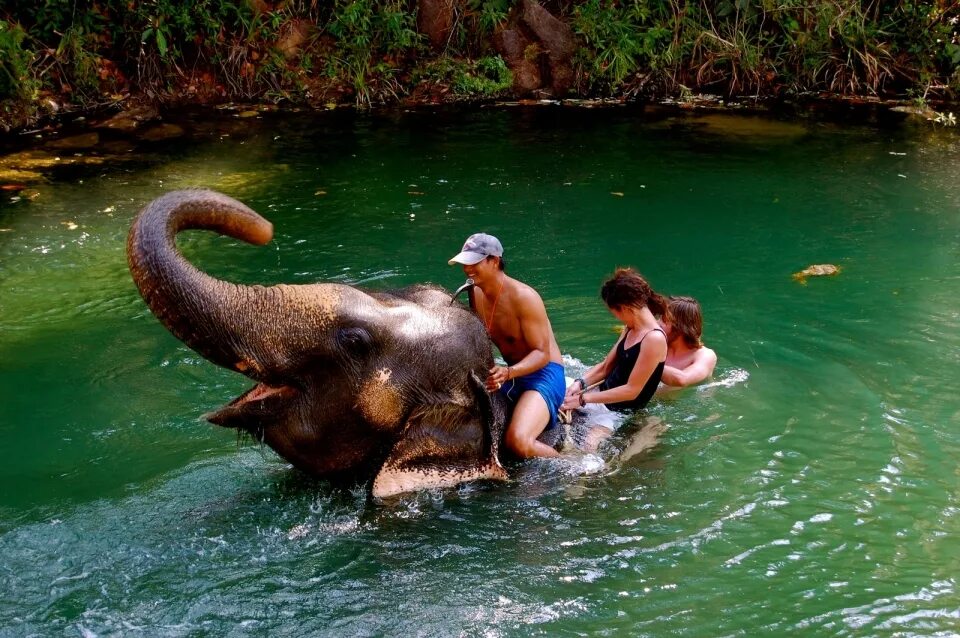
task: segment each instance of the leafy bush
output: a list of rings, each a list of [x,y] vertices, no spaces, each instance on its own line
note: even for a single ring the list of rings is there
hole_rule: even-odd
[[[619,3],[612,0],[588,0],[573,7],[572,26],[585,45],[579,52],[578,59],[585,70],[589,85],[602,90],[617,90],[628,77],[642,68],[657,69],[663,67],[670,58],[674,33],[670,26],[670,16],[665,3],[643,0],[625,3]]]
[[[450,87],[457,98],[495,98],[509,90],[513,82],[513,74],[500,56],[490,56],[474,61],[456,59],[445,56],[427,64],[414,75],[414,82],[426,82]]]
[[[521,0],[458,0],[455,5],[454,30],[443,54],[428,57],[416,28],[417,0],[288,0],[270,4],[252,0],[166,0],[77,2],[70,0],[15,2],[0,17],[0,99],[7,101],[5,112],[27,113],[46,91],[68,96],[77,105],[102,103],[102,96],[130,78],[133,86],[157,96],[175,92],[203,74],[205,84],[227,98],[317,100],[329,89],[337,100],[348,86],[358,104],[397,99],[409,83],[431,78],[451,88],[455,96],[483,98],[505,94],[512,83],[508,68],[499,57],[492,55],[492,35],[507,23]],[[575,56],[579,93],[634,95],[642,86],[674,94],[685,89],[732,94],[775,95],[784,92],[825,91],[846,94],[916,95],[923,100],[960,94],[960,2],[943,0],[552,0],[545,4],[552,14],[569,23],[580,42]],[[295,29],[310,36],[278,53],[277,44]],[[534,42],[529,51],[533,59],[541,58],[542,46]]]
[[[460,72],[456,74],[452,85],[455,93],[459,96],[482,97],[490,98],[501,95],[511,87],[513,82],[513,74],[500,56],[482,57],[472,64],[467,64]]]
[[[0,20],[0,100],[13,99],[28,100],[33,99],[36,88],[36,82],[31,74],[31,64],[34,56],[31,51],[23,47],[23,43],[26,36],[25,32],[19,25]]]
[[[371,74],[375,66],[373,60],[376,55],[403,53],[419,46],[420,38],[416,30],[414,12],[406,10],[402,0],[335,0],[329,32],[337,38],[339,53],[335,58],[337,70],[345,75],[355,92],[355,99],[358,105],[370,104],[372,96]],[[380,65],[376,67],[381,74],[389,69],[389,65]]]

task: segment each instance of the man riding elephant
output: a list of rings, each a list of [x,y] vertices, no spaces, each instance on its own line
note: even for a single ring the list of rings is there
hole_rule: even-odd
[[[565,384],[562,357],[540,295],[531,287],[507,275],[505,271],[502,244],[495,236],[477,232],[468,238],[459,253],[449,260],[450,265],[461,264],[466,276],[475,283],[470,292],[470,305],[483,321],[489,335],[509,365],[490,368],[486,383],[487,391],[500,393],[512,406],[505,439],[507,447],[519,457],[554,457],[558,454],[555,448],[537,439],[545,429],[561,428],[556,416],[564,398]]]
[[[272,225],[242,203],[210,190],[187,190],[168,193],[148,204],[136,218],[127,240],[128,259],[133,278],[150,309],[174,335],[210,361],[250,377],[258,385],[206,418],[216,424],[249,432],[301,470],[320,476],[374,477],[373,495],[384,496],[411,490],[450,486],[475,479],[506,479],[498,454],[508,406],[500,395],[487,393],[483,383],[493,362],[490,344],[481,322],[461,304],[451,304],[449,294],[433,286],[415,286],[391,293],[366,292],[344,284],[249,286],[220,281],[196,269],[176,250],[175,235],[183,229],[207,229],[261,246],[271,240]]]

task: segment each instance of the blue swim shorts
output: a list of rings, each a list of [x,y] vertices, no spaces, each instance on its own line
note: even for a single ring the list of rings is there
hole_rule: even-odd
[[[546,429],[554,428],[557,424],[557,413],[563,402],[566,390],[563,366],[551,361],[543,368],[527,375],[512,379],[503,384],[499,391],[509,402],[511,406],[515,405],[523,393],[529,391],[536,391],[543,397],[547,405],[550,416],[550,421]]]

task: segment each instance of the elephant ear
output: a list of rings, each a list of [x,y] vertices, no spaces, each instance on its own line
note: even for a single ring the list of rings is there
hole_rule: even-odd
[[[395,443],[374,482],[372,491],[374,497],[386,497],[409,491],[450,487],[473,480],[507,480],[507,474],[499,461],[497,453],[506,413],[500,403],[492,403],[480,380],[471,373],[471,384],[474,388],[477,401],[469,408],[453,403],[427,405],[413,411],[406,423],[399,440]]]

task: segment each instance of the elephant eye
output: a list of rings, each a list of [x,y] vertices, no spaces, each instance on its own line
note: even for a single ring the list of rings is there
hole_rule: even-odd
[[[372,338],[368,331],[363,328],[356,327],[339,329],[336,335],[337,343],[346,351],[356,354],[363,353],[369,350],[372,344]]]

